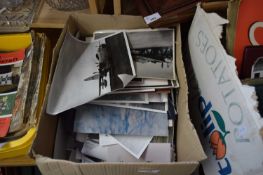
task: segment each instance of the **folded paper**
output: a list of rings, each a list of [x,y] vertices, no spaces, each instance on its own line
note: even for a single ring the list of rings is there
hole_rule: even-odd
[[[131,56],[129,51],[129,47],[125,33],[121,32],[95,41],[90,43],[80,41],[75,38],[69,33],[66,34],[62,47],[60,51],[59,58],[50,90],[47,107],[47,113],[52,114],[57,114],[66,110],[82,105],[110,92],[125,87],[135,76],[135,71]]]

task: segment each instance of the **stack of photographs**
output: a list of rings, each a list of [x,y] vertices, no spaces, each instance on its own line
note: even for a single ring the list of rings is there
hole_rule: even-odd
[[[140,78],[144,79],[147,78],[151,78],[151,81],[156,80],[174,80],[175,86],[178,86],[176,79],[174,56],[175,56],[175,52],[174,48],[175,40],[174,29],[137,29],[135,30],[125,30],[129,43],[130,50],[133,60],[136,71],[136,78]],[[123,30],[106,30],[94,32],[93,37],[94,41],[106,37],[115,33],[123,31]],[[149,87],[155,85],[154,83],[149,83]],[[148,85],[144,83],[144,87]],[[158,82],[155,83],[158,85]]]
[[[82,40],[78,33],[74,34],[68,31],[62,44],[48,99],[47,109],[47,113],[54,115],[75,107],[75,114],[73,132],[73,139],[69,139],[69,146],[67,149],[71,151],[69,159],[78,162],[98,162],[102,161],[111,162],[170,162],[175,160],[175,136],[177,113],[175,108],[177,89],[179,86],[176,74],[175,63],[175,33],[174,29],[138,29],[134,30],[117,30],[97,31],[93,33],[93,37]],[[76,141],[72,145],[72,140]]]
[[[102,38],[92,42],[81,41],[76,39],[72,34],[68,32],[65,37],[64,41],[60,50],[58,61],[52,82],[49,94],[47,108],[47,113],[54,115],[75,107],[82,105],[96,99],[113,91],[124,88],[136,75],[133,63],[128,44],[127,35],[123,32],[119,32],[105,38]]]

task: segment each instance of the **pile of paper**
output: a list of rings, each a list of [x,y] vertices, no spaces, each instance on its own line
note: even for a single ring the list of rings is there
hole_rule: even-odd
[[[61,48],[58,61],[48,99],[47,110],[48,114],[57,114],[70,109],[75,108],[74,132],[76,133],[76,142],[71,150],[71,160],[86,162],[98,161],[123,162],[145,161],[156,162],[170,162],[175,156],[170,154],[173,152],[174,138],[174,129],[177,113],[175,107],[176,88],[178,88],[178,82],[176,77],[175,68],[174,29],[139,29],[137,30],[111,30],[94,32],[93,37],[84,37],[86,40],[80,40],[81,36],[78,34],[67,33]]]

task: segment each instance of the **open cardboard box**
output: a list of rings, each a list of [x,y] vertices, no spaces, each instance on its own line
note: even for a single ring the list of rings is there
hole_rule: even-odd
[[[206,156],[203,150],[195,129],[192,124],[189,117],[188,102],[188,89],[181,50],[181,41],[180,26],[178,25],[176,32],[176,62],[177,74],[180,86],[177,102],[178,120],[176,147],[177,147],[177,162],[167,163],[113,163],[109,162],[101,163],[76,163],[64,160],[53,159],[47,157],[53,157],[56,132],[58,121],[58,116],[50,116],[43,111],[43,115],[40,122],[37,137],[32,148],[36,158],[36,162],[40,170],[44,174],[62,175],[69,174],[71,175],[76,174],[98,175],[103,174],[121,175],[138,174],[158,174],[167,175],[171,174],[182,175],[187,175],[192,173],[197,167],[200,161],[206,158]],[[116,29],[128,29],[145,28],[147,27],[144,22],[142,17],[132,16],[120,16],[100,15],[74,14],[69,17],[69,18],[54,50],[53,53],[52,65],[47,90],[48,91],[53,76],[59,53],[65,34],[68,30],[73,31],[79,29],[81,33],[91,35],[95,30]],[[65,117],[73,117],[69,115]]]

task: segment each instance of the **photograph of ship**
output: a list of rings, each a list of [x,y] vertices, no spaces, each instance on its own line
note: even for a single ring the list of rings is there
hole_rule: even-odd
[[[152,30],[148,29],[146,30],[132,31],[128,31],[127,34],[128,40],[129,40],[132,57],[134,61],[136,72],[136,77],[141,78],[157,78],[162,79],[175,80],[174,57],[174,29],[170,29]]]
[[[136,72],[136,78],[152,78],[172,80],[176,80],[174,59],[175,55],[174,50],[174,29],[138,29],[136,30],[127,30],[125,31],[127,35],[130,47],[130,49],[134,63]],[[120,31],[116,30],[107,30],[94,33],[94,39],[96,40]]]
[[[168,69],[170,65],[171,66],[173,54],[172,48],[170,47],[152,47],[154,48],[149,48],[131,49],[131,51],[132,55],[135,62],[146,63],[150,62],[155,63],[161,63],[161,67],[167,66]]]

